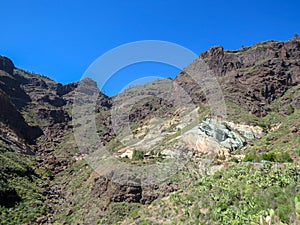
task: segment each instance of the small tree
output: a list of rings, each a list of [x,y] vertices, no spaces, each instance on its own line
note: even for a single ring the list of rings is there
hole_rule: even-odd
[[[294,38],[298,39],[299,37],[298,33],[295,33],[294,36]]]

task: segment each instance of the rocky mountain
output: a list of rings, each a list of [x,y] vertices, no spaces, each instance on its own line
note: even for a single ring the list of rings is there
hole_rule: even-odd
[[[269,41],[257,44],[253,46],[233,51],[225,51],[222,46],[214,47],[210,48],[207,52],[202,53],[200,56],[208,65],[220,82],[225,97],[228,101],[232,101],[243,106],[252,113],[258,116],[265,116],[270,110],[268,106],[273,101],[284,95],[289,88],[299,84],[299,42],[296,38],[287,42]],[[200,89],[199,87],[193,87],[183,71],[175,80],[193,95],[195,100],[202,99],[195,90]]]
[[[62,85],[46,77],[17,68],[9,58],[0,56],[0,224],[251,224],[273,224],[300,224],[299,190],[300,176],[299,164],[300,152],[300,39],[294,38],[286,42],[272,41],[263,42],[237,50],[224,50],[222,46],[214,47],[201,54],[173,80],[169,79],[160,80],[128,89],[116,96],[109,97],[99,91],[95,82],[88,78],[78,82]],[[95,121],[83,113],[77,116],[74,111],[74,103],[93,114]],[[210,81],[211,74],[218,85],[220,96],[216,95],[217,91],[202,81]],[[216,114],[212,105],[213,98],[217,106],[224,104],[223,116]],[[80,149],[92,143],[96,148],[91,151]],[[89,143],[79,144],[77,134],[83,140],[87,139]],[[94,107],[91,98],[96,92],[97,98]],[[96,134],[96,139],[90,138]]]

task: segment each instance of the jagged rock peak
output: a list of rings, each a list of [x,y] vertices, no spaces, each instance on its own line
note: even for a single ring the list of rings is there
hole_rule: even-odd
[[[224,48],[221,46],[216,46],[209,48],[209,50],[200,54],[201,59],[202,58],[205,58],[217,56],[221,56],[224,55]]]

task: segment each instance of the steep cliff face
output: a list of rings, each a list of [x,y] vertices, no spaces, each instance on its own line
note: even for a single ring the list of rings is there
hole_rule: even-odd
[[[0,199],[0,221],[6,224],[25,223],[44,223],[51,222],[53,215],[58,204],[57,201],[62,201],[68,192],[62,189],[60,185],[51,181],[63,171],[71,167],[74,163],[74,155],[79,155],[74,139],[69,145],[65,146],[66,137],[71,136],[72,128],[72,118],[71,114],[75,90],[78,86],[78,82],[65,85],[60,84],[46,77],[24,71],[15,67],[11,60],[5,57],[0,57]],[[110,98],[105,95],[100,93],[96,109],[99,113],[104,107],[107,111],[110,106]],[[95,81],[89,80],[88,85],[95,85]],[[72,179],[67,178],[66,181],[70,183]],[[103,120],[107,121],[107,118],[100,116]],[[104,122],[102,128],[107,127]],[[104,137],[109,141],[111,137]],[[34,196],[32,192],[36,193]]]
[[[13,63],[9,58],[2,56],[0,56],[0,70],[4,71],[10,74],[13,74],[13,71],[15,67]]]
[[[42,135],[42,131],[39,127],[33,126],[28,125],[25,121],[23,117],[13,104],[10,102],[9,98],[5,93],[0,91],[0,120],[5,124],[15,131],[16,134],[21,138],[25,139],[28,143],[33,144],[36,139],[37,138]]]
[[[207,63],[210,69],[217,78],[221,86],[225,99],[241,105],[254,114],[260,116],[265,116],[269,110],[269,104],[284,94],[291,87],[300,83],[300,39],[292,39],[286,42],[270,41],[259,43],[253,46],[234,51],[225,51],[222,46],[210,48],[207,52],[202,53],[199,58]],[[194,82],[184,71],[176,77],[175,81],[185,88],[193,98],[196,103],[206,99],[201,90],[204,87]]]
[[[21,139],[31,144],[35,142],[36,138],[42,135],[42,130],[36,126],[32,126],[28,125],[20,112],[21,108],[31,101],[30,97],[24,91],[21,86],[22,79],[14,75],[14,66],[11,60],[5,57],[1,57],[0,60],[1,69],[0,70],[0,105],[1,103],[0,112],[0,121],[14,131],[17,135]]]

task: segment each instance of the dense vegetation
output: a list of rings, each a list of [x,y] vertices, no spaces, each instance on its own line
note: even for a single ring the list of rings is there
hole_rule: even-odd
[[[47,213],[49,209],[46,203],[46,199],[44,195],[41,186],[43,182],[39,175],[34,170],[32,156],[27,156],[6,150],[7,148],[3,149],[3,142],[0,148],[0,224],[16,224],[31,223],[35,222],[37,218],[41,217]]]
[[[299,207],[300,189],[300,164],[279,164],[265,163],[263,164],[239,164],[227,166],[214,174],[202,178],[191,184],[188,188],[175,192],[165,199],[156,201],[149,207],[145,207],[138,213],[131,215],[134,218],[127,220],[125,224],[134,221],[138,224],[242,224],[270,224],[266,222],[271,216],[272,224],[298,224],[300,221]]]

